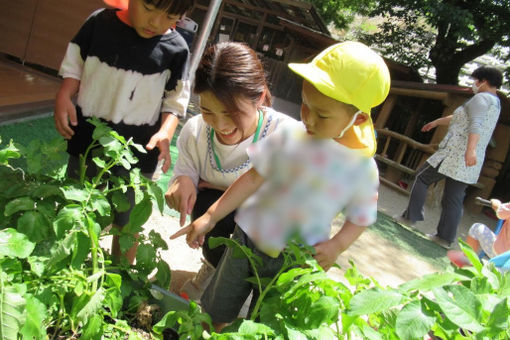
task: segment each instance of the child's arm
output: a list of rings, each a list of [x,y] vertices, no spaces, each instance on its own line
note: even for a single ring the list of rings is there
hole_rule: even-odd
[[[322,268],[326,271],[333,265],[340,254],[349,248],[352,243],[357,240],[360,235],[365,231],[367,227],[360,226],[346,220],[342,227],[331,239],[317,244],[315,246],[316,253],[314,257]]]
[[[169,170],[171,163],[170,148],[170,144],[172,140],[174,134],[179,121],[178,117],[171,113],[164,112],[162,115],[162,119],[161,126],[158,132],[152,136],[149,142],[146,146],[146,149],[150,151],[157,146],[160,152],[157,160],[164,160],[162,167],[162,171],[165,173]]]
[[[54,116],[55,126],[60,135],[61,135],[66,139],[70,139],[74,134],[74,132],[69,125],[69,123],[73,126],[77,125],[76,109],[72,100],[74,96],[78,91],[80,84],[79,80],[72,78],[63,78],[59,91],[57,93],[55,104],[55,109]]]
[[[203,244],[206,233],[213,229],[216,223],[233,211],[238,207],[262,185],[264,178],[253,168],[252,168],[236,180],[214,204],[210,206],[207,212],[186,227],[175,233],[169,238],[174,239],[180,236],[187,234],[186,238],[188,245],[192,248],[197,248]]]

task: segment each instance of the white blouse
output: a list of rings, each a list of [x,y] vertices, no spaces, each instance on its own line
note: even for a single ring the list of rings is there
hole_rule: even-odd
[[[213,141],[210,140],[210,126],[206,124],[201,115],[198,115],[188,120],[184,125],[178,137],[177,144],[179,155],[174,167],[174,175],[170,181],[169,186],[178,176],[187,176],[191,179],[196,187],[200,179],[208,182],[213,185],[227,188],[240,176],[250,169],[251,165],[246,150],[253,141],[253,135],[238,144],[232,145],[224,145],[217,140],[216,133],[213,137]],[[263,139],[275,130],[287,125],[298,123],[293,118],[287,115],[276,111],[271,108],[265,107],[261,110],[265,112],[263,124],[259,136],[259,140]],[[213,154],[211,143],[214,142],[214,149],[221,163],[222,170],[218,170]]]

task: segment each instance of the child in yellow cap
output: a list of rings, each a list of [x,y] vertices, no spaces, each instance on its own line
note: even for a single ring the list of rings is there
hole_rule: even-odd
[[[289,129],[282,129],[247,149],[253,168],[237,179],[219,200],[212,205],[205,214],[171,237],[187,234],[187,243],[194,249],[203,243],[204,235],[214,227],[216,222],[237,208],[236,220],[237,225],[232,237],[263,258],[264,266],[257,271],[260,277],[275,276],[283,263],[282,251],[291,235],[298,234],[316,250],[315,258],[326,271],[333,265],[339,255],[349,247],[367,227],[377,220],[378,172],[373,156],[376,145],[370,110],[384,101],[389,91],[390,79],[388,69],[380,56],[361,43],[346,42],[334,45],[323,51],[308,64],[289,64],[290,68],[304,79],[302,93],[301,123]],[[247,260],[233,257],[232,249],[228,249],[221,259],[214,276],[201,299],[203,309],[210,314],[217,330],[234,320],[253,287],[246,279],[254,275]],[[340,231],[330,238],[332,220],[343,210],[345,222]]]

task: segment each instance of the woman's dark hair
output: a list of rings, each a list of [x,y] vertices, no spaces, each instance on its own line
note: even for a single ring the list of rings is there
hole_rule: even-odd
[[[143,0],[146,4],[154,6],[155,8],[166,12],[171,15],[184,15],[188,10],[192,8],[193,4],[193,0]]]
[[[486,81],[493,87],[499,88],[502,84],[502,80],[503,76],[501,71],[492,67],[482,66],[476,69],[475,69],[471,75],[471,77],[472,77],[479,80],[480,81]]]
[[[232,42],[223,42],[209,47],[205,52],[196,70],[195,77],[194,93],[199,94],[206,91],[211,91],[225,106],[229,113],[233,113],[232,118],[237,125],[235,115],[240,111],[238,105],[238,99],[243,98],[247,99],[256,105],[265,93],[265,98],[264,105],[271,106],[271,98],[266,81],[264,69],[255,52],[244,43]]]

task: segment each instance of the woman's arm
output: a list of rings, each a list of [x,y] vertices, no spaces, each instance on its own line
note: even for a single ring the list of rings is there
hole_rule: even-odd
[[[449,125],[452,118],[452,115],[450,115],[445,117],[439,118],[437,119],[424,125],[421,130],[422,132],[426,132],[441,125]]]

